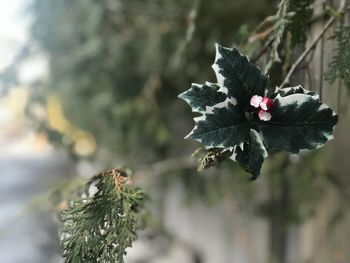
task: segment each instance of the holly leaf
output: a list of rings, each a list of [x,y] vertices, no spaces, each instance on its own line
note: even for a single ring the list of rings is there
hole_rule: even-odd
[[[233,49],[224,47],[216,43],[216,56],[215,61],[212,67],[215,71],[220,88],[219,91],[225,93],[229,97],[234,97],[237,101],[239,105],[245,108],[249,105],[249,101],[252,96],[255,95],[263,96],[267,80],[267,78],[257,66],[249,61],[247,57],[240,54],[238,50],[234,48]]]
[[[269,155],[268,154],[263,143],[262,138],[259,133],[255,129],[251,129],[249,133],[249,137],[247,141],[246,140],[242,146],[236,146],[232,155],[230,158],[231,159],[241,164],[247,171],[253,175],[252,180],[254,180],[259,177],[261,168],[265,158]]]
[[[336,113],[326,105],[321,102],[316,92],[307,90],[300,86],[290,87],[281,89],[277,88],[268,98],[273,100],[272,107],[267,107],[267,113],[261,102],[257,108],[249,106],[251,99],[255,94],[264,98],[267,78],[256,65],[250,62],[248,58],[240,54],[237,49],[226,48],[216,44],[216,56],[213,68],[217,76],[218,84],[207,83],[203,85],[195,84],[187,91],[178,96],[184,100],[192,107],[192,111],[201,113],[200,117],[195,118],[195,128],[184,138],[190,138],[199,141],[208,149],[208,153],[201,159],[200,167],[206,168],[220,162],[225,158],[229,158],[241,164],[249,172],[253,175],[252,179],[256,179],[259,175],[264,160],[267,156],[267,150],[274,148],[297,154],[302,149],[312,150],[320,147],[333,137],[333,132],[338,120]]]
[[[333,131],[338,119],[336,113],[325,104],[319,101],[318,96],[313,96],[300,93],[296,93],[286,96],[277,95],[274,101],[274,106],[271,112],[272,117],[270,121],[266,122],[259,122],[258,127],[262,132],[268,149],[273,148],[293,153],[298,153],[300,150],[305,149],[312,150],[320,147],[329,140],[333,138]]]
[[[284,88],[277,88],[273,94],[272,93],[271,98],[276,98],[278,94],[279,95],[282,97],[285,97],[294,94],[302,94],[314,96],[318,96],[316,92],[305,89],[300,85],[297,85],[299,86]]]
[[[190,89],[180,94],[178,97],[182,99],[191,106],[193,112],[202,112],[206,110],[206,106],[212,106],[217,104],[225,100],[226,96],[224,93],[218,92],[219,88],[217,84],[207,82],[203,85],[197,84],[192,84]]]
[[[185,138],[189,138],[197,140],[209,148],[219,147],[220,148],[229,148],[242,143],[249,132],[249,124],[242,110],[231,102],[227,100],[227,101],[211,108],[201,116],[194,119],[195,121],[195,127]]]

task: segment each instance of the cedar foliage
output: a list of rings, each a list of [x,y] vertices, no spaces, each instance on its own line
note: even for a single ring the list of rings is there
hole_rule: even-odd
[[[350,88],[350,26],[343,26],[338,28],[334,36],[337,42],[337,46],[335,49],[335,54],[329,66],[329,70],[325,75],[326,79],[332,83],[337,79],[341,79],[348,88]]]
[[[275,22],[272,28],[272,31],[269,37],[269,42],[271,42],[271,48],[269,56],[269,60],[266,66],[265,67],[265,73],[268,73],[274,63],[279,62],[281,62],[281,60],[279,52],[279,47],[281,43],[287,27],[290,21],[289,4],[289,0],[283,0],[279,3],[277,12],[274,17]]]
[[[68,208],[64,210],[61,214],[62,227],[60,231],[60,235],[64,258],[66,263],[89,263],[102,262],[106,263],[111,262],[124,262],[123,257],[126,253],[126,248],[131,247],[132,243],[137,237],[136,231],[139,224],[139,214],[143,206],[145,195],[141,190],[128,184],[128,179],[122,171],[114,169],[110,171],[102,173],[95,177],[86,185],[85,192],[82,196],[70,201]]]
[[[291,43],[292,47],[296,46],[298,44],[305,44],[305,43],[307,39],[307,35],[306,33],[311,19],[313,14],[312,4],[314,3],[314,0],[291,0],[289,9],[293,12],[293,15],[288,26],[291,33]]]

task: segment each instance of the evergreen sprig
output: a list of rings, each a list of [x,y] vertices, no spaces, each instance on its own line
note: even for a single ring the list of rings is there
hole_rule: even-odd
[[[335,34],[335,38],[337,41],[337,46],[335,50],[335,54],[329,66],[329,70],[325,75],[326,80],[330,81],[332,83],[337,79],[341,79],[348,88],[350,88],[350,26],[342,26],[337,30]]]
[[[62,212],[61,217],[63,225],[60,231],[60,237],[63,250],[63,256],[66,263],[78,263],[82,262],[86,263],[105,262],[103,263],[116,262],[120,263],[124,262],[123,257],[126,253],[126,248],[131,247],[132,243],[137,237],[136,231],[139,226],[139,213],[143,206],[145,198],[145,194],[139,189],[130,185],[130,181],[122,171],[115,169],[107,172],[101,173],[95,177],[87,184],[83,195],[78,198],[70,201],[69,207]]]
[[[278,10],[274,17],[275,22],[273,26],[272,31],[269,38],[269,42],[271,42],[271,49],[269,57],[269,60],[265,68],[265,74],[268,73],[274,63],[279,62],[281,61],[280,56],[278,50],[279,47],[288,24],[289,24],[291,15],[289,12],[289,4],[290,4],[289,0],[283,0],[279,3],[278,8]]]
[[[314,2],[314,0],[291,0],[290,5],[290,11],[293,12],[293,16],[291,17],[289,27],[288,25],[289,30],[291,33],[291,43],[292,47],[296,46],[298,44],[305,44],[305,43],[307,39],[307,29],[313,14],[313,10],[311,6]]]

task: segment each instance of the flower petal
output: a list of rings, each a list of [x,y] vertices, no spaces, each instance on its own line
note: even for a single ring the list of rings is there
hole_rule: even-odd
[[[267,121],[269,121],[271,118],[272,117],[270,113],[263,110],[260,110],[258,115],[259,115],[260,120]]]
[[[261,109],[265,110],[266,111],[270,109],[271,109],[271,108],[273,104],[271,99],[266,97],[264,97],[261,102],[260,105]]]
[[[255,95],[253,96],[252,97],[250,101],[250,105],[256,108],[258,108],[260,105],[263,99],[261,96]]]

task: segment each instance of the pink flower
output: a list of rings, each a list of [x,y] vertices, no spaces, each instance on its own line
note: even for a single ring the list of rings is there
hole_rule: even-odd
[[[271,99],[266,97],[264,97],[260,103],[259,105],[261,108],[262,109],[266,111],[270,109],[273,105],[273,103]]]
[[[260,108],[259,107],[261,104],[263,100],[263,97],[256,95],[252,96],[252,97],[250,101],[250,105],[256,108]]]
[[[273,104],[273,102],[270,98],[266,97],[262,97],[257,95],[253,95],[255,96],[252,96],[250,101],[250,105],[260,110],[258,114],[260,120],[267,121],[269,121],[270,120],[272,116],[271,115],[268,111],[272,108]]]
[[[265,121],[269,121],[271,118],[272,117],[270,113],[265,111],[266,110],[260,110],[258,114],[258,115],[260,119],[261,120]]]

